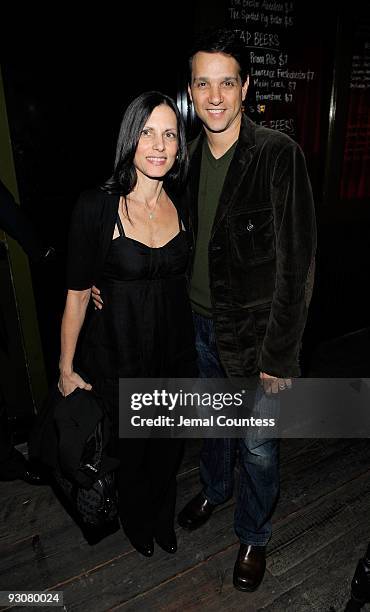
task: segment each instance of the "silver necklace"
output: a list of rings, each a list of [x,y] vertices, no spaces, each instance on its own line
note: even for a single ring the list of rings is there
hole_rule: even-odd
[[[144,204],[146,208],[149,212],[148,211],[148,216],[150,220],[154,219],[155,215],[154,216],[154,212],[160,199],[161,195],[160,195],[154,205],[153,208],[150,208],[147,203],[147,202],[144,201]]]
[[[147,210],[148,210],[148,214],[149,220],[153,220],[155,217],[154,211],[159,203],[162,193],[161,193],[155,203],[153,207],[151,209],[145,200],[143,200],[144,205]],[[140,201],[136,200],[139,204],[140,204]],[[129,197],[128,195],[128,199],[132,199]]]
[[[156,205],[154,206],[152,210],[146,205],[146,206],[149,211],[148,216],[151,221],[154,217],[154,209]]]

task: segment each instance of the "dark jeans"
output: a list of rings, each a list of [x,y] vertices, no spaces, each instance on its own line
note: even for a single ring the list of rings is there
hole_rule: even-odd
[[[271,535],[271,519],[279,493],[279,441],[275,439],[263,439],[248,431],[247,437],[238,439],[204,439],[200,462],[200,473],[204,494],[210,502],[217,505],[223,503],[233,495],[234,469],[238,449],[240,470],[239,487],[234,518],[234,529],[241,543],[262,546],[266,545]],[[199,373],[200,377],[207,378],[227,377],[220,362],[217,349],[213,320],[194,313]],[[266,396],[259,384],[254,398],[256,408],[259,414],[277,412],[279,400],[276,396]]]

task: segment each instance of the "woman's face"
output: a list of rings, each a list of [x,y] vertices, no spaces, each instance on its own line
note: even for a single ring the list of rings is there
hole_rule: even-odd
[[[173,110],[165,104],[161,104],[155,108],[147,120],[143,128],[136,150],[134,161],[136,171],[150,178],[163,178],[172,167],[175,162],[178,149],[178,133],[176,116]]]

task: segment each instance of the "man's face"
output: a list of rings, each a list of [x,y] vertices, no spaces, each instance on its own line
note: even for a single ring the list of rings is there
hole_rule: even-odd
[[[195,111],[207,130],[215,133],[226,132],[240,125],[241,117],[241,107],[246,95],[248,87],[248,78],[243,85],[239,73],[239,64],[234,58],[223,53],[198,52],[193,56],[192,67],[191,85],[187,89],[194,105]]]

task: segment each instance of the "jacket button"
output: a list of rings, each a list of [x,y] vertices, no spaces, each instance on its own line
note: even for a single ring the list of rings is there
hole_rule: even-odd
[[[248,227],[246,227],[248,231],[252,231],[254,227],[254,223],[253,225],[250,219],[247,226]]]

